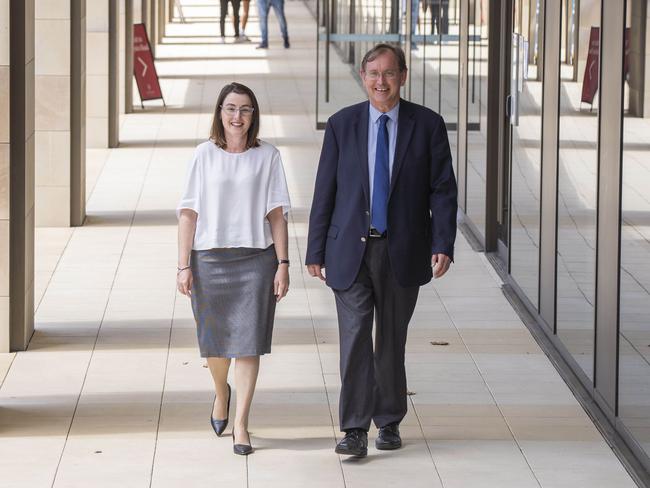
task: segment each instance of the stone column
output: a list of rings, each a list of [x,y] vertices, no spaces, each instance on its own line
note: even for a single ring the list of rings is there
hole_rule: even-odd
[[[123,88],[123,79],[120,75],[121,67],[119,62],[120,56],[120,40],[120,7],[123,1],[115,0],[110,0],[108,14],[109,19],[108,58],[108,147],[115,148],[119,146],[119,132],[121,97],[121,85]]]
[[[647,7],[647,0],[632,0],[627,4],[631,11],[628,15],[631,23],[630,32],[629,75],[628,81],[629,87],[629,114],[639,117],[650,117],[650,76],[648,76],[648,70],[650,59],[650,42],[648,34],[648,26],[650,22],[650,11]]]
[[[71,0],[71,88],[73,95],[71,102],[71,155],[70,182],[71,186],[70,213],[70,225],[75,226],[82,226],[85,219],[86,212],[86,78],[86,0]]]
[[[133,50],[133,24],[144,23],[144,14],[143,7],[145,2],[138,0],[126,0],[125,7],[125,30],[124,34],[125,40],[124,74],[125,88],[124,94],[125,100],[125,113],[133,113],[133,99],[134,93],[137,89],[135,82],[133,70],[134,69]]]
[[[0,352],[25,349],[33,332],[34,302],[34,80],[34,0],[11,0],[0,2]]]
[[[168,0],[158,0],[158,19],[157,38],[156,40],[158,44],[162,43],[163,38],[165,34],[165,30],[167,21],[168,7]]]
[[[148,36],[151,46],[152,54],[155,58],[156,49],[157,45],[157,31],[158,27],[157,16],[157,12],[158,4],[160,0],[148,0],[148,20],[147,24]]]
[[[126,112],[126,64],[125,64],[127,45],[126,44],[126,26],[127,28],[126,19],[126,4],[127,0],[117,0],[118,6],[118,13],[119,17],[117,34],[119,42],[118,43],[118,70],[119,92],[119,113],[118,117],[120,127],[123,120],[123,117]]]
[[[60,2],[49,0],[36,0],[35,4],[36,134],[36,206],[35,217],[37,226],[70,226],[72,222],[72,173],[73,159],[76,172],[85,164],[85,137],[81,132],[85,130],[85,124],[81,123],[85,104],[80,101],[85,95],[84,45],[85,35],[81,35],[84,11],[81,6],[83,0],[70,0],[67,8],[61,8]],[[83,202],[79,202],[78,187],[75,192],[75,221],[79,223],[79,212],[83,213]],[[86,182],[76,181],[80,186]]]
[[[91,148],[108,148],[109,122],[109,7],[110,0],[86,0],[86,30],[87,34],[86,43],[87,54],[86,75],[87,88],[86,95],[86,129],[87,146]]]

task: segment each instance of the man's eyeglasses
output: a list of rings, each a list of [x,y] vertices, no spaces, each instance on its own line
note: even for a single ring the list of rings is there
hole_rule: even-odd
[[[234,116],[238,112],[243,116],[250,116],[254,112],[254,108],[247,106],[237,107],[233,105],[227,105],[225,106],[221,106],[222,110],[226,112],[229,115]]]
[[[390,80],[395,79],[399,76],[400,72],[399,70],[386,70],[382,72],[374,70],[369,71],[365,71],[365,75],[368,79],[375,80],[379,79],[381,75],[382,77]]]

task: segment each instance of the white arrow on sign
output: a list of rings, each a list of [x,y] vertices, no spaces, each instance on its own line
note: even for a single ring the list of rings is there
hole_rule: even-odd
[[[142,73],[143,78],[146,74],[148,67],[146,63],[141,59],[143,58],[137,58],[138,60],[141,64],[143,68]]]

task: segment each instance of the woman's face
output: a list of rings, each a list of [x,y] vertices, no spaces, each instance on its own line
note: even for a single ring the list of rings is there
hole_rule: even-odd
[[[249,129],[252,123],[253,115],[253,107],[252,102],[249,96],[245,94],[230,93],[225,98],[222,104],[221,111],[221,119],[227,139],[239,139],[246,136]]]

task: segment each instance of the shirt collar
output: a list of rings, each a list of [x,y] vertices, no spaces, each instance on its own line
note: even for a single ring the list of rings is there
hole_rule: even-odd
[[[377,109],[369,102],[369,113],[372,123],[376,123],[379,118],[383,113]],[[400,101],[388,112],[385,113],[391,120],[394,124],[398,119]]]

